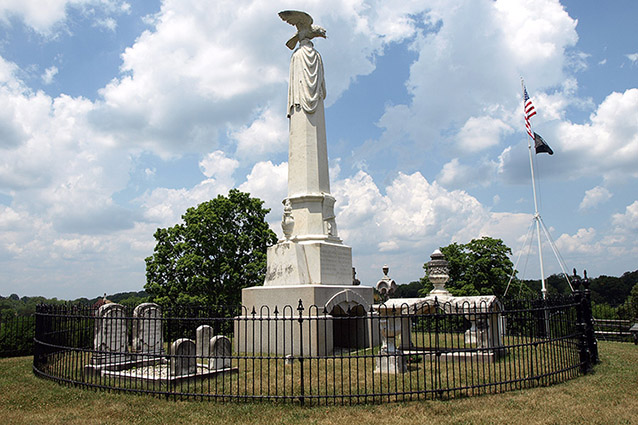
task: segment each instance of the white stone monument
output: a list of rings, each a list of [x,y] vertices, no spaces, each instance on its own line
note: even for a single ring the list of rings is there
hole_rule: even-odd
[[[266,306],[272,314],[276,305],[282,314],[282,306],[291,305],[295,314],[300,299],[306,309],[304,314],[308,314],[308,307],[312,305],[319,306],[319,314],[335,296],[344,291],[354,292],[347,299],[357,299],[365,311],[369,311],[373,301],[373,287],[353,286],[352,251],[338,236],[334,207],[335,199],[330,193],[330,189],[324,106],[326,92],[322,59],[310,39],[317,37],[325,37],[325,30],[313,24],[312,18],[304,12],[286,11],[278,13],[283,20],[297,27],[297,33],[285,44],[292,50],[298,44],[291,57],[287,110],[289,130],[288,195],[283,201],[285,207],[282,222],[284,238],[267,250],[267,271],[264,285],[242,290],[242,303],[249,313],[253,308],[259,312],[262,306]],[[326,344],[322,340],[331,340],[332,326],[323,326],[323,332],[331,334],[311,342],[314,349],[323,353],[332,351],[331,341]]]
[[[196,355],[196,345],[194,341],[186,338],[180,338],[173,342],[170,347],[170,376],[182,376],[195,374],[197,370]]]
[[[161,308],[158,304],[152,303],[143,303],[135,307],[133,314],[135,320],[133,324],[133,350],[138,354],[157,356],[165,355],[163,340],[163,326]]]
[[[91,365],[98,365],[103,366],[108,365],[112,366],[118,364],[124,363],[130,360],[128,352],[128,343],[127,320],[124,306],[114,303],[109,303],[101,306],[97,311],[95,315],[94,332],[94,348],[95,352],[91,360]]]
[[[210,351],[209,347],[211,338],[214,336],[212,327],[208,325],[199,325],[196,330],[196,349],[197,357],[201,359],[206,359],[207,362],[210,355]]]
[[[232,366],[232,345],[229,339],[222,335],[217,335],[210,339],[209,344],[209,368],[213,370],[217,370],[229,368]]]

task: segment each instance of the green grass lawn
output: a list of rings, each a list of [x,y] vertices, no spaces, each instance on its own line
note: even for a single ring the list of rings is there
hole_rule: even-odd
[[[245,424],[318,424],[361,425],[369,423],[400,424],[422,423],[450,424],[501,423],[544,424],[584,423],[589,424],[638,424],[638,346],[625,343],[601,342],[599,346],[601,362],[592,374],[553,386],[446,401],[420,401],[374,405],[313,407],[267,402],[259,403],[225,403],[190,401],[170,401],[142,395],[118,394],[67,387],[35,377],[31,371],[31,357],[0,359],[0,424],[182,424],[240,423]]]

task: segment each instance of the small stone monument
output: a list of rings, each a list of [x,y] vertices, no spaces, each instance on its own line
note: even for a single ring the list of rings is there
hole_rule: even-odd
[[[379,323],[382,343],[379,356],[375,358],[375,372],[393,374],[402,373],[406,371],[406,365],[403,359],[403,353],[397,346],[396,342],[397,336],[401,335],[403,322],[407,322],[407,328],[409,333],[409,320],[402,317],[403,312],[401,308],[390,308],[387,305],[386,308],[377,308],[377,312],[381,315]],[[382,269],[383,273],[383,277],[377,282],[376,288],[380,295],[382,303],[386,302],[391,294],[395,292],[396,288],[396,284],[394,280],[389,277],[389,267],[385,264]]]
[[[208,325],[202,325],[196,328],[196,354],[198,358],[208,358],[210,355],[210,341],[213,336],[213,328]]]
[[[219,335],[210,339],[209,348],[210,357],[209,364],[209,368],[212,370],[216,370],[230,368],[232,363],[231,354],[232,356],[232,346],[229,338]]]
[[[165,355],[163,340],[163,328],[161,307],[154,303],[144,303],[137,306],[134,310],[133,314],[134,318],[133,335],[133,349],[135,353],[154,356],[160,356]]]
[[[108,365],[112,365],[125,362],[129,360],[128,349],[128,336],[125,310],[124,306],[114,303],[101,305],[97,311],[95,317],[94,350],[96,351],[91,360],[91,365],[101,366]]]
[[[453,296],[445,289],[445,285],[449,279],[449,264],[439,249],[436,249],[431,255],[431,260],[426,265],[428,280],[433,284],[434,288],[429,294],[436,297],[441,302]]]
[[[170,375],[179,377],[180,376],[195,374],[197,370],[196,355],[196,344],[192,340],[185,338],[180,338],[172,343],[170,351],[171,356],[170,361]]]
[[[382,301],[386,301],[395,291],[397,287],[395,281],[388,276],[389,268],[387,265],[384,265],[382,269],[384,276],[376,283],[376,288],[379,293],[381,297]]]
[[[384,317],[380,320],[380,324],[382,340],[382,345],[379,354],[375,359],[375,372],[392,374],[403,373],[407,371],[407,366],[404,361],[402,351],[397,348],[396,343],[396,337],[400,334],[402,329],[401,322],[401,317],[395,317],[390,315]]]

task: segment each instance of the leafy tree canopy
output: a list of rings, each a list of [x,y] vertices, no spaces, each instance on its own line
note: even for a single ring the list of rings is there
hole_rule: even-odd
[[[422,287],[422,282],[418,281],[413,281],[408,284],[401,284],[397,285],[395,292],[389,298],[410,298],[419,297],[420,291]]]
[[[502,240],[485,236],[479,239],[474,239],[466,244],[453,243],[440,249],[449,264],[449,280],[446,284],[446,289],[455,296],[495,295],[501,298],[505,292],[514,264],[510,261],[511,249],[504,244]],[[508,291],[508,295],[518,295],[521,283],[518,279],[514,278]],[[422,294],[427,294],[432,289],[432,285],[426,277],[422,279],[423,285]],[[524,296],[529,295],[528,290],[523,286]],[[427,262],[423,267],[427,270]]]
[[[169,305],[175,303],[217,305],[235,305],[241,302],[241,288],[263,284],[266,267],[266,248],[276,242],[276,234],[269,229],[264,217],[270,210],[263,208],[263,201],[232,188],[227,197],[222,195],[195,208],[189,208],[183,216],[183,223],[164,229],[158,229],[154,236],[157,242],[152,256],[146,258],[146,292],[160,305]]]

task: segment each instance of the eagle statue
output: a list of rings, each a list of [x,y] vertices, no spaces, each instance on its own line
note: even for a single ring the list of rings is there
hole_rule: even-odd
[[[297,27],[297,33],[286,42],[286,46],[293,51],[299,41],[300,42],[305,39],[309,40],[318,37],[326,38],[326,30],[318,25],[313,25],[313,20],[311,16],[304,12],[300,11],[286,10],[288,11],[283,11],[278,14],[282,20],[292,25]]]

